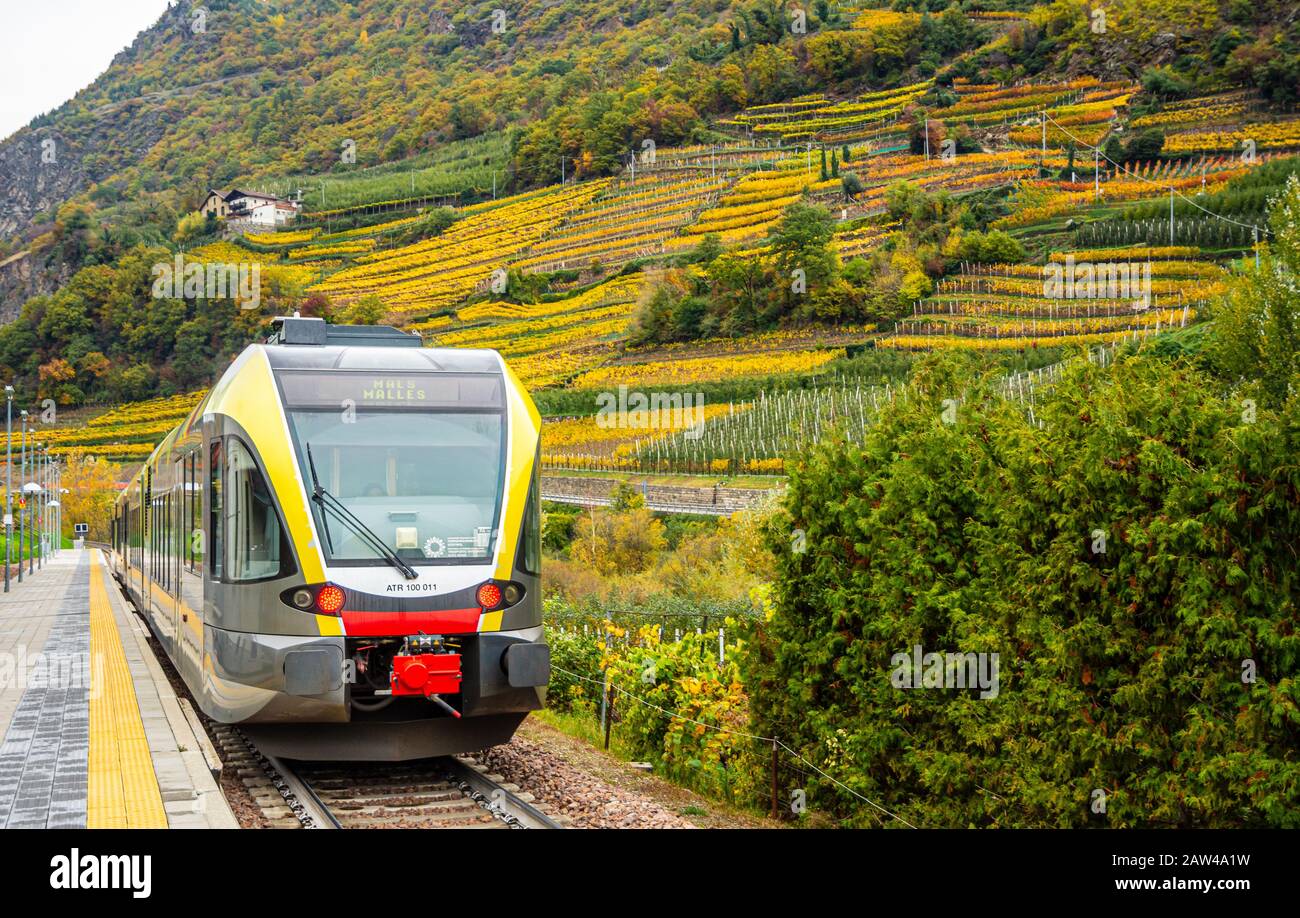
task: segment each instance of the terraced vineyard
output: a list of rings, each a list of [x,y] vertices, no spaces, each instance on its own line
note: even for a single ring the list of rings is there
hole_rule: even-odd
[[[363,256],[355,266],[340,271],[311,288],[346,302],[367,294],[382,294],[392,313],[409,319],[422,318],[461,301],[471,293],[487,286],[494,271],[504,269],[512,257],[526,250],[565,220],[566,215],[592,200],[607,184],[604,180],[572,186],[555,187],[464,209],[456,230],[425,241]]]
[[[1114,117],[1117,109],[1123,106],[1137,87],[1123,82],[1103,82],[1094,78],[1083,78],[1063,83],[1031,83],[1008,87],[956,83],[953,88],[960,98],[956,103],[936,110],[933,115],[948,124],[962,124],[979,127],[995,125],[1014,126],[1029,118],[1037,126],[1043,111],[1056,120],[1067,124],[1072,119],[1080,119],[1080,124],[1093,123],[1085,115],[1104,121]],[[1035,136],[1026,140],[1030,142],[1040,140]],[[1099,117],[1103,113],[1109,113],[1106,118]]]
[[[892,90],[863,94],[848,100],[836,101],[820,96],[797,99],[790,102],[751,107],[726,124],[742,127],[756,138],[778,138],[782,144],[814,143],[831,145],[872,140],[879,143],[889,135],[901,136],[900,119],[906,109],[928,91],[932,84],[927,81]]]
[[[117,461],[140,461],[146,458],[165,434],[190,415],[205,395],[206,389],[180,395],[128,404],[93,417],[84,423],[70,422],[40,429],[39,441],[49,446],[52,454],[64,456],[74,453]]]
[[[720,197],[715,206],[705,209],[684,234],[683,244],[687,246],[698,243],[705,235],[714,234],[725,244],[748,241],[762,237],[779,218],[784,208],[800,199],[806,192],[822,187],[833,187],[838,181],[819,182],[815,173],[805,164],[796,159],[782,162],[782,168],[753,172],[740,179],[730,191]]]
[[[944,157],[905,154],[873,159],[869,163],[863,192],[855,197],[856,207],[869,213],[883,211],[886,193],[892,185],[905,181],[925,190],[942,190],[952,194],[958,194],[1001,186],[1009,186],[1036,176],[1040,157],[1031,151],[1011,150],[999,153],[983,153]]]
[[[625,330],[646,279],[638,273],[601,283],[570,296],[534,304],[489,301],[461,308],[454,319],[431,329],[424,325],[435,346],[493,347],[505,354],[517,375],[530,386],[540,388],[563,383],[566,379],[607,359],[613,348],[612,340]]]
[[[495,175],[504,176],[509,163],[510,135],[506,132],[492,132],[476,138],[451,142],[430,153],[402,161],[327,175],[296,175],[270,179],[266,184],[267,191],[286,197],[301,197],[306,217],[313,219],[342,216],[356,211],[390,207],[413,201],[425,202],[432,197],[449,197],[465,193],[491,191]]]
[[[1113,171],[1104,183],[1087,180],[1086,172],[1079,181],[1052,179],[1027,181],[1021,187],[1020,204],[1011,215],[998,221],[994,226],[1004,229],[1022,228],[1086,210],[1092,205],[1128,202],[1168,195],[1171,189],[1178,194],[1209,193],[1220,189],[1236,178],[1241,177],[1269,159],[1265,155],[1249,165],[1231,157],[1199,158],[1187,162],[1135,163]]]
[[[514,262],[513,266],[522,270],[545,272],[595,263],[606,268],[616,268],[636,258],[657,256],[679,251],[691,244],[678,235],[681,229],[694,221],[701,210],[716,202],[718,195],[732,185],[735,177],[725,169],[720,175],[677,171],[654,171],[620,181],[591,206],[572,216],[561,226],[531,247],[526,256]]]
[[[942,282],[936,295],[918,303],[911,317],[899,323],[896,333],[876,343],[881,347],[927,350],[939,348],[992,349],[1020,349],[1056,346],[1063,342],[1093,346],[1160,332],[1160,328],[1183,327],[1196,318],[1198,306],[1224,290],[1223,270],[1203,261],[1173,259],[1172,254],[1196,257],[1196,250],[1143,248],[1055,253],[1047,266],[1021,265],[963,266],[961,273]],[[1105,262],[1102,268],[1094,268],[1091,259]]]
[[[252,252],[241,246],[226,241],[200,246],[187,253],[188,257],[203,264],[238,265],[257,264],[263,289],[277,295],[284,294],[299,295],[312,283],[321,278],[324,265],[291,264],[278,254],[272,253],[265,254]]]
[[[380,221],[329,232],[322,226],[245,237],[275,283],[303,285],[341,305],[376,294],[398,322],[436,346],[497,348],[529,387],[592,393],[635,387],[674,391],[766,377],[833,377],[838,366],[864,346],[900,352],[953,349],[1010,353],[1124,342],[1190,324],[1224,287],[1226,259],[1241,248],[1244,223],[1229,227],[1185,209],[1222,192],[1295,145],[1288,119],[1252,120],[1258,100],[1242,91],[1168,104],[1155,113],[1128,118],[1135,84],[1083,79],[1003,85],[957,79],[941,90],[949,104],[928,107],[936,139],[965,131],[984,152],[908,151],[908,127],[940,88],[931,80],[839,99],[816,95],[750,108],[719,126],[747,134],[742,141],[659,149],[642,155],[617,178],[565,184],[455,210],[452,227],[420,242],[395,246],[390,240],[425,217],[419,210],[372,218]],[[958,196],[1000,189],[1010,192],[1010,213],[991,224],[1023,240],[1030,254],[1025,263],[956,265],[900,321],[882,326],[785,330],[650,348],[626,348],[633,316],[659,282],[658,263],[689,253],[711,237],[743,258],[766,259],[768,235],[791,203],[812,200],[849,220],[831,241],[841,263],[892,247],[906,223],[887,215],[889,191],[904,182],[919,190]],[[761,401],[708,407],[699,439],[667,424],[601,426],[589,417],[549,423],[545,459],[549,467],[748,473],[780,472],[773,417],[791,418],[795,409]],[[1143,297],[1048,290],[1052,269],[1086,262],[1123,263],[1145,284]],[[1167,156],[1116,165],[1090,153],[1118,128],[1167,130]],[[508,269],[526,274],[565,273],[537,302],[515,302],[488,289]],[[1130,209],[1167,205],[1171,189],[1179,205],[1176,246],[1158,244],[1168,222]],[[910,14],[862,10],[862,28],[906,24]],[[202,259],[236,258],[239,246],[218,243],[192,253]],[[1237,156],[1243,122],[1258,135],[1258,155]],[[843,393],[822,387],[826,413],[844,415]],[[839,175],[850,171],[859,187],[849,198]],[[838,174],[827,175],[827,151]]]

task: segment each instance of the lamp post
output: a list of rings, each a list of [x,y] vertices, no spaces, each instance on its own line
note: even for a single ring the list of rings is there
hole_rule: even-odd
[[[49,514],[50,552],[49,557],[52,559],[57,556],[57,550],[59,541],[57,526],[58,510],[61,505],[62,498],[58,488],[58,479],[59,467],[57,461],[52,458],[50,472],[51,493],[52,497],[49,507]]]
[[[44,483],[42,495],[42,547],[41,558],[43,562],[49,560],[52,549],[50,520],[52,512],[51,502],[55,497],[52,488],[52,466],[47,445],[43,447],[44,477]]]
[[[35,440],[36,426],[34,418],[32,424],[32,450],[31,501],[30,505],[31,511],[30,529],[31,543],[29,573],[33,573],[39,568],[40,548],[41,537],[40,530],[42,517],[40,512],[41,494],[41,445]]]
[[[12,482],[11,465],[12,415],[12,405],[14,389],[12,385],[5,385],[6,403],[6,501],[4,521],[5,525],[6,549],[4,591],[10,592],[10,565],[12,553],[11,543],[12,531]]]
[[[52,475],[54,499],[51,505],[52,510],[51,527],[53,535],[51,558],[58,558],[61,547],[61,523],[60,514],[63,500],[62,491],[60,487],[61,467],[56,461],[52,468]]]
[[[61,550],[62,534],[62,515],[64,495],[68,494],[70,490],[61,488],[61,474],[62,470],[61,465],[56,468],[56,480],[58,484],[59,506],[56,513],[57,545],[56,553]]]
[[[22,583],[24,563],[23,554],[26,538],[26,515],[25,511],[26,491],[22,483],[26,476],[26,460],[27,424],[28,412],[24,408],[21,412],[22,435],[20,459],[20,495],[19,518],[19,532],[20,538],[18,558],[18,581]]]
[[[48,496],[46,480],[48,473],[48,465],[47,448],[42,444],[37,444],[38,475],[36,480],[41,489],[37,493],[37,511],[38,515],[37,540],[37,568],[41,569],[47,549],[46,540],[47,511],[46,507]]]
[[[50,534],[50,502],[53,494],[52,487],[52,468],[48,445],[43,445],[43,451],[44,485],[42,495],[42,530],[43,542],[41,554],[41,561],[48,560],[51,549]]]
[[[43,560],[45,535],[44,531],[46,522],[44,509],[45,495],[45,485],[44,480],[46,465],[44,452],[45,448],[41,443],[34,443],[34,480],[37,486],[35,493],[34,504],[35,519],[33,529],[35,540],[35,557],[34,564],[36,569],[40,569]]]

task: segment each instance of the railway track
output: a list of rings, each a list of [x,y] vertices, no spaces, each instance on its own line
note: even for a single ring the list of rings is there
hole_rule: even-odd
[[[486,767],[467,758],[447,757],[407,763],[352,764],[292,762],[264,755],[238,728],[222,725],[214,730],[222,758],[233,768],[271,828],[563,828],[562,824],[545,813],[519,788],[487,773]]]

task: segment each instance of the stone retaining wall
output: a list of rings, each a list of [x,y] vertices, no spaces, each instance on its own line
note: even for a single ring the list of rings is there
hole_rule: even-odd
[[[695,512],[714,515],[727,515],[739,511],[757,507],[780,489],[739,488],[715,486],[685,486],[643,484],[635,486],[645,497],[647,508],[675,512]],[[619,480],[610,478],[542,476],[542,494],[544,499],[582,505],[607,505]]]

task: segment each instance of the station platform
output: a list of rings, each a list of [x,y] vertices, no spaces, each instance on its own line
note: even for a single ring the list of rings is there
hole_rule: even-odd
[[[204,751],[209,743],[186,700],[178,698],[147,642],[147,627],[126,603],[99,549],[65,549],[19,583],[13,568],[9,593],[0,592],[0,807],[0,828],[238,828],[237,822],[221,792]]]

